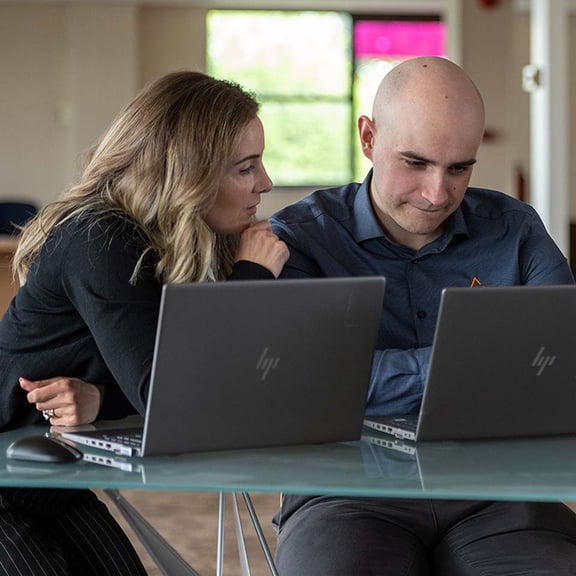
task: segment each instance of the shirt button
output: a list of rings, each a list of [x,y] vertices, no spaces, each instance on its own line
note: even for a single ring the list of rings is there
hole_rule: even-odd
[[[426,318],[427,314],[424,310],[421,310],[417,311],[417,316],[419,319],[423,319]]]

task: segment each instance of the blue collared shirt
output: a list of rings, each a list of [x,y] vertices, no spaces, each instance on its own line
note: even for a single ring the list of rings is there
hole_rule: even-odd
[[[369,196],[370,173],[362,184],[352,183],[342,187],[317,191],[300,201],[279,211],[271,219],[273,230],[289,245],[290,257],[281,277],[385,276],[387,281],[385,299],[367,404],[367,414],[392,414],[413,412],[418,410],[426,377],[442,288],[446,287],[573,284],[574,279],[566,258],[551,238],[536,211],[529,205],[500,192],[477,188],[468,188],[460,207],[448,218],[443,235],[417,251],[396,243],[387,237],[373,210]]]

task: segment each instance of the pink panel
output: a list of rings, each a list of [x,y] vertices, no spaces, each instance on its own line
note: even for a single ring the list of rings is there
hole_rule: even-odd
[[[392,22],[358,21],[355,25],[355,44],[354,49],[356,58],[369,57],[399,57],[429,55],[445,56],[445,26],[443,22],[412,22],[404,21]]]

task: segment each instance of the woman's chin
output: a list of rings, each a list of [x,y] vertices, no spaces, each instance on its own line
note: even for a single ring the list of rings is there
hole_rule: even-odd
[[[215,225],[209,226],[214,233],[222,235],[239,234],[251,227],[253,223],[253,219],[245,219],[245,220],[236,222],[233,224],[213,226]]]

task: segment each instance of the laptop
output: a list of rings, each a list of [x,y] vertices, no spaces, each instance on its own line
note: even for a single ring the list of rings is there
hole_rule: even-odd
[[[148,401],[143,428],[62,432],[62,436],[77,443],[113,451],[126,456],[146,456],[205,451],[355,440],[360,438],[373,357],[382,310],[385,280],[380,277],[265,280],[164,285],[162,293]]]
[[[576,339],[576,286],[510,286],[509,287],[445,288],[442,293],[428,376],[419,414],[366,418],[364,423],[367,428],[410,441],[433,440],[459,440],[576,434],[576,355],[573,350]]]

